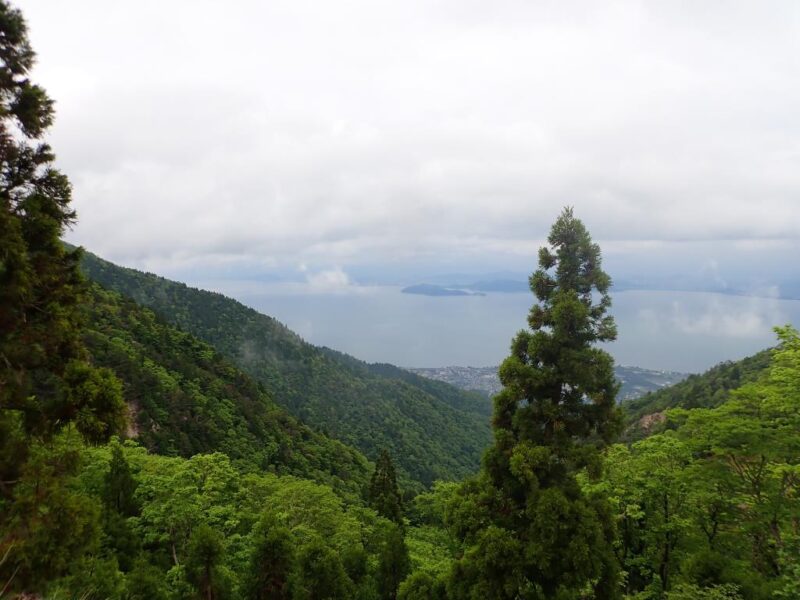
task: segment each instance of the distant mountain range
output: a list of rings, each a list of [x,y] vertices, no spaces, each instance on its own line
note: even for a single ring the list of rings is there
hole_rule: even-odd
[[[479,292],[473,292],[462,289],[429,284],[419,284],[406,287],[401,290],[402,293],[411,294],[431,296],[483,296],[486,294]]]
[[[457,283],[445,285],[423,283],[402,288],[402,293],[432,296],[483,296],[486,292],[499,293],[509,293],[530,292],[528,282],[508,279],[499,279],[495,280],[487,280],[470,283]]]
[[[409,368],[408,370],[421,376],[445,382],[457,387],[467,390],[478,391],[490,397],[499,392],[502,388],[497,372],[499,367],[470,367],[451,366],[438,368]],[[618,397],[619,401],[631,400],[675,384],[687,378],[688,374],[678,372],[650,370],[637,367],[615,366],[616,377],[621,382],[621,389]]]
[[[613,290],[617,292],[636,290],[665,291],[706,292],[738,296],[767,297],[779,299],[800,299],[800,287],[793,283],[784,282],[780,285],[765,288],[743,285],[739,287],[723,285],[713,281],[675,280],[618,279],[614,281]],[[527,280],[516,278],[505,277],[496,279],[490,277],[468,283],[451,283],[447,280],[443,283],[423,283],[411,285],[401,289],[402,293],[432,296],[467,296],[484,295],[488,293],[531,293]]]

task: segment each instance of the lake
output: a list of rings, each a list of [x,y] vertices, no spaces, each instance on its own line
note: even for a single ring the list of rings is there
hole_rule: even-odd
[[[349,286],[344,290],[318,291],[301,284],[260,283],[247,281],[214,281],[191,284],[221,292],[279,320],[310,342],[331,347],[370,362],[388,362],[402,366],[431,367],[454,365],[485,366],[498,364],[507,354],[510,341],[515,332],[524,326],[527,312],[533,301],[533,295],[519,293],[461,297],[433,297],[400,293],[400,287],[380,286]],[[699,372],[721,361],[742,358],[774,344],[773,326],[787,323],[800,324],[800,301],[695,292],[634,290],[613,293],[613,311],[618,327],[618,340],[606,346],[619,364],[687,372]]]

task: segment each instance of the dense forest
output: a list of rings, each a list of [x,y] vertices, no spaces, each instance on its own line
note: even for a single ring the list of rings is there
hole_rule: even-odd
[[[129,409],[129,434],[149,450],[163,455],[190,457],[198,453],[218,451],[225,453],[235,464],[246,470],[265,470],[311,478],[357,495],[369,476],[368,462],[360,453],[301,424],[273,402],[268,392],[224,358],[209,345],[171,326],[146,309],[94,284],[88,288],[84,305],[86,326],[83,339],[94,364],[112,370],[122,383],[122,392]]]
[[[266,388],[276,401],[304,422],[360,450],[373,461],[383,448],[390,449],[404,480],[429,485],[435,480],[464,477],[478,468],[481,454],[490,439],[488,407],[480,395],[435,382],[388,365],[370,365],[341,353],[311,345],[277,321],[220,294],[197,289],[150,274],[119,267],[86,252],[81,265],[86,275],[108,289],[118,292],[151,309],[164,319],[210,344]]]
[[[530,280],[534,303],[500,370],[501,388],[489,412],[484,399],[385,364],[369,365],[334,350],[312,346],[275,321],[222,296],[112,265],[60,241],[74,219],[69,180],[53,166],[54,154],[42,139],[53,119],[53,102],[28,78],[34,59],[22,14],[0,0],[0,572],[0,598],[217,600],[230,599],[493,600],[755,600],[800,598],[800,334],[792,326],[776,327],[776,346],[740,363],[728,363],[620,407],[612,357],[598,346],[617,337],[600,249],[570,207],[558,215]]]

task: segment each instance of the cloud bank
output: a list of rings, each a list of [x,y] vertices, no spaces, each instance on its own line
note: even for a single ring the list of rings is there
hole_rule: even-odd
[[[115,261],[167,271],[201,265],[257,265],[265,270],[298,268],[336,273],[378,264],[402,267],[471,264],[488,267],[527,265],[561,206],[572,205],[619,267],[646,255],[651,264],[676,264],[701,272],[712,264],[717,278],[734,255],[771,263],[799,249],[800,229],[800,5],[792,1],[672,3],[626,0],[604,2],[346,1],[275,0],[136,2],[28,0],[23,7],[40,60],[34,77],[57,99],[58,117],[51,138],[61,166],[73,180],[80,221],[70,238]]]

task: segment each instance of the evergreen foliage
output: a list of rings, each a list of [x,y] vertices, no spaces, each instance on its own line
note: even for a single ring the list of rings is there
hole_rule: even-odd
[[[318,538],[315,538],[303,548],[298,558],[298,574],[294,599],[299,600],[346,600],[352,596],[351,583],[345,572],[342,562],[337,553]]]
[[[124,517],[136,516],[139,511],[138,503],[135,498],[136,484],[121,446],[118,441],[110,445],[112,453],[108,472],[105,478],[103,501],[105,508]]]
[[[80,325],[77,308],[81,297],[82,281],[78,267],[81,251],[65,249],[59,238],[76,217],[70,205],[71,189],[68,179],[53,167],[54,156],[51,147],[40,141],[53,121],[53,103],[42,89],[27,78],[36,57],[28,42],[26,25],[19,11],[0,0],[0,419],[14,418],[9,412],[19,412],[25,432],[48,436],[72,421],[78,420],[79,429],[96,441],[108,439],[118,425],[123,405],[109,372],[96,373],[82,361],[85,357],[80,344]]]
[[[219,600],[226,597],[228,593],[226,577],[220,566],[224,549],[219,534],[206,524],[201,524],[192,531],[188,547],[185,568],[187,582],[195,589],[198,600]]]
[[[380,597],[384,600],[395,600],[399,586],[410,572],[411,564],[408,548],[405,542],[404,532],[401,526],[397,524],[391,524],[384,527],[378,555],[379,560],[377,580]]]
[[[613,340],[617,334],[612,318],[608,316],[610,279],[601,269],[600,251],[571,209],[565,209],[552,227],[548,240],[550,246],[539,251],[539,268],[530,278],[531,288],[539,302],[532,307],[528,320],[530,330],[521,330],[511,343],[511,354],[499,368],[504,389],[495,397],[494,445],[488,450],[478,506],[485,514],[478,524],[466,523],[468,551],[453,572],[455,598],[577,598],[593,588],[599,598],[616,596],[617,569],[612,550],[614,533],[603,496],[584,494],[575,477],[584,469],[596,477],[600,473],[601,450],[619,431],[615,397],[617,389],[611,356],[592,344]]]
[[[243,588],[244,597],[250,600],[289,600],[292,596],[292,579],[295,554],[291,532],[285,527],[279,525],[273,518],[265,517],[259,523],[254,533],[254,544],[251,554],[248,570],[244,577]]]
[[[0,582],[2,593],[14,587],[63,574],[83,551],[97,544],[97,503],[84,504],[65,481],[80,468],[79,456],[68,443],[62,446],[52,441],[62,429],[79,431],[89,442],[103,443],[124,424],[124,406],[118,382],[112,372],[89,365],[81,341],[80,302],[84,284],[78,268],[80,251],[65,249],[59,238],[74,220],[69,180],[53,167],[54,156],[50,147],[41,141],[53,119],[53,103],[42,89],[27,78],[36,58],[28,41],[26,24],[20,12],[0,0],[0,435]]]
[[[401,495],[397,483],[395,469],[389,452],[383,449],[376,463],[375,469],[371,477],[367,495],[368,504],[380,515],[402,525],[403,511]]]

